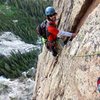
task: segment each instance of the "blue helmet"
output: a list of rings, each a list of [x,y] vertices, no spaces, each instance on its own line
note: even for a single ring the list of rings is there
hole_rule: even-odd
[[[58,14],[54,11],[56,10],[52,7],[50,6],[46,8],[45,11],[45,15],[47,16],[55,14]]]

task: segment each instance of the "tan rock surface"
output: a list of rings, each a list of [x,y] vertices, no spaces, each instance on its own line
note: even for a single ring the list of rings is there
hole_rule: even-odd
[[[40,54],[37,69],[36,80],[35,93],[34,91],[35,99],[33,100],[100,100],[100,94],[96,89],[96,82],[98,77],[100,77],[100,4],[98,4],[98,6],[90,13],[89,14],[84,22],[84,23],[80,29],[79,33],[78,34],[72,42],[70,46],[65,46],[62,51],[58,58],[53,58],[51,53],[44,47],[43,50],[44,51]],[[56,3],[55,7],[59,7],[58,8],[63,6],[64,8],[62,9],[61,10],[67,14],[67,13],[68,12],[64,11],[67,6],[65,7],[65,6],[67,2],[71,2],[71,0],[62,0],[62,4],[60,0],[54,0],[55,3],[57,1],[57,5]],[[68,22],[68,26],[67,27],[67,23],[68,19],[64,18],[63,18],[61,22],[64,22],[58,27],[62,28],[63,26],[66,30],[69,25],[71,27],[72,25]],[[82,5],[84,0],[80,0],[80,6]],[[72,24],[73,22],[75,17],[74,15],[72,19]],[[68,16],[72,16],[74,13],[71,12],[72,13]],[[79,12],[79,8],[75,13],[77,12]],[[75,4],[76,2],[77,4],[78,0],[76,0]],[[62,18],[64,16],[63,14]],[[68,18],[71,19],[71,18],[72,17]]]

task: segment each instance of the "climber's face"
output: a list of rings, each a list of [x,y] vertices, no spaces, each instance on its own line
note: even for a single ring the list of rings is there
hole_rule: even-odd
[[[50,16],[50,20],[54,21],[55,23],[57,14],[55,14]]]

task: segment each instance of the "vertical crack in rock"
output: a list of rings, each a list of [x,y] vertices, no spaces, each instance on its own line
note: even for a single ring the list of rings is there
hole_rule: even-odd
[[[71,30],[72,32],[76,32],[77,33],[80,29],[82,25],[88,16],[95,8],[96,6],[97,8],[97,6],[100,2],[100,0],[85,0],[85,1],[80,11],[76,17],[73,25]]]
[[[58,28],[61,21],[62,15],[62,14],[61,12],[59,19],[58,20],[57,26]]]
[[[97,95],[95,94],[92,95],[92,94],[95,89],[95,85],[96,77],[99,76],[99,64],[100,60],[99,58],[100,54],[96,56],[98,56],[98,58],[95,56],[94,55],[91,59],[91,56],[82,57],[78,56],[74,58],[66,55],[70,52],[68,52],[69,49],[64,48],[62,53],[61,54],[55,61],[50,57],[49,59],[45,52],[44,55],[41,55],[41,59],[43,59],[38,62],[39,63],[37,71],[36,80],[36,85],[34,89],[35,90],[33,95],[35,95],[32,100],[71,100],[75,98],[77,100],[87,100],[91,98],[91,96],[93,96],[91,100],[95,100],[94,97],[95,99]],[[99,21],[100,17],[99,16],[100,14],[98,13],[100,8],[100,6],[98,7],[97,7],[100,2],[100,0],[83,0],[83,1],[78,9],[72,9],[70,5],[74,5],[73,6],[73,8],[77,6],[77,2],[81,1],[82,0],[77,1],[75,0],[71,3],[70,0],[67,1],[69,1],[69,5],[67,6],[66,7],[66,3],[62,0],[64,4],[59,4],[60,2],[60,0],[58,0],[59,7],[62,8],[58,14],[60,14],[60,19],[58,23],[59,27],[60,28],[64,27],[67,31],[68,28],[66,24],[71,27],[72,26],[72,31],[74,32],[78,32],[80,28],[82,29],[84,34],[85,33],[89,30],[91,30],[91,25],[93,28],[93,32],[95,33],[96,31],[96,34],[91,37],[92,34],[88,34],[91,38],[92,39],[98,37],[98,41],[94,40],[92,42],[92,44],[97,44],[99,50],[99,32],[100,27],[98,26],[100,25]],[[81,47],[83,48],[82,46],[87,42],[88,45],[85,46],[89,46],[91,41],[87,41],[87,38]],[[79,48],[80,46],[75,45],[75,48]],[[64,23],[59,25],[60,21]],[[81,53],[81,51],[77,51],[77,53]],[[68,18],[66,18],[66,17],[68,13]],[[70,23],[69,24],[70,19],[72,22]],[[87,26],[89,26],[89,29],[87,29]],[[88,23],[89,24],[85,24],[84,22]],[[88,49],[84,50],[87,52]],[[75,2],[75,5],[73,4],[72,3]],[[83,26],[83,28],[81,28],[82,24]],[[45,58],[46,60],[48,62],[45,62]],[[73,20],[74,21],[74,25],[73,23]],[[75,42],[78,43],[78,41]],[[82,37],[78,38],[79,39]],[[91,50],[90,53],[92,50],[91,48]],[[67,51],[68,53],[66,54]],[[84,5],[83,3],[84,1]],[[76,15],[77,13],[77,17]],[[81,66],[82,64],[82,68]]]

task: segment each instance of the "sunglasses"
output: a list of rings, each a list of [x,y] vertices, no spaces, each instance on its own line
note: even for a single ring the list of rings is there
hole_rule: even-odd
[[[57,13],[55,13],[53,14],[48,16],[51,17],[57,15]]]

